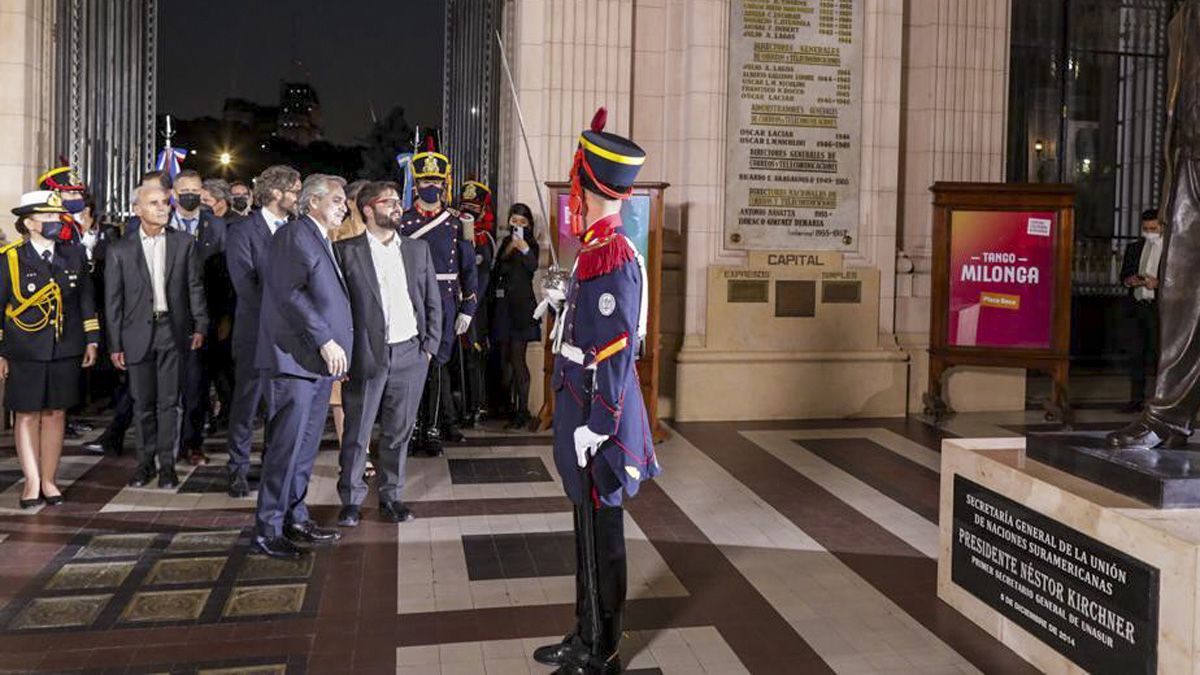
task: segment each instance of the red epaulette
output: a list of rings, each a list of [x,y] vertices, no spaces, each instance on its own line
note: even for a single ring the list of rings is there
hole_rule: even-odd
[[[578,255],[576,270],[576,275],[579,280],[584,281],[611,273],[636,258],[633,248],[625,237],[618,234],[612,234],[604,238],[590,244],[581,249]]]

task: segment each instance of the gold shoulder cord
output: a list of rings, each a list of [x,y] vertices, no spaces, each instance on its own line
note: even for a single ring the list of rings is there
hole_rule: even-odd
[[[31,333],[40,331],[53,322],[56,340],[61,337],[62,325],[62,298],[60,286],[53,279],[30,297],[24,297],[21,290],[17,247],[11,247],[6,252],[12,290],[18,306],[6,306],[5,313],[18,329]],[[24,321],[19,317],[29,309],[40,309],[42,313],[40,318],[31,322]]]

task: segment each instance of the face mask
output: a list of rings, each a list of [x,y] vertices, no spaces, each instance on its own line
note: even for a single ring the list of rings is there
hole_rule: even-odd
[[[1145,238],[1147,242],[1155,243],[1159,241],[1162,236],[1160,232],[1143,232],[1142,234],[1143,238]]]
[[[201,198],[199,194],[182,194],[178,196],[178,202],[181,209],[185,211],[194,211],[199,207]]]
[[[440,200],[443,188],[440,186],[434,185],[432,186],[426,186],[418,188],[418,194],[421,201],[427,204],[434,204],[439,202]]]
[[[62,232],[63,224],[61,220],[48,221],[41,224],[41,232],[43,237],[53,240],[57,240]]]
[[[69,200],[63,200],[63,207],[69,212],[67,213],[76,214],[82,212],[86,207],[85,201],[82,199],[73,199]]]
[[[249,204],[247,196],[234,196],[231,201],[231,206],[234,211],[242,212],[246,210]]]

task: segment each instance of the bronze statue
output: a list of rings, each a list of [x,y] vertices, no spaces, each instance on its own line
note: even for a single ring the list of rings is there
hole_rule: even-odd
[[[1154,394],[1140,419],[1107,437],[1110,447],[1127,449],[1174,448],[1184,446],[1192,432],[1192,424],[1200,405],[1200,0],[1188,0],[1172,19],[1168,29],[1169,41],[1167,116],[1165,145],[1166,169],[1160,212],[1165,231],[1159,279],[1160,354]]]

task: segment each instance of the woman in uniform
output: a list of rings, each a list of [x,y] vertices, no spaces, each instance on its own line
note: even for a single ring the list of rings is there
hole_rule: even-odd
[[[66,409],[79,403],[82,369],[95,363],[100,331],[92,285],[83,246],[57,243],[63,223],[59,216],[66,212],[58,195],[47,190],[23,194],[21,205],[12,211],[18,218],[16,229],[25,238],[0,250],[0,306],[4,310],[3,331],[0,335],[0,378],[5,381],[5,407],[16,414],[15,443],[25,481],[20,507],[26,509],[44,503],[52,505],[62,504],[63,497],[55,481],[62,449]]]
[[[509,384],[510,398],[513,404],[511,421],[505,428],[514,430],[524,428],[531,419],[528,407],[530,375],[526,359],[528,342],[541,340],[540,324],[533,316],[536,303],[532,283],[539,264],[539,247],[533,232],[533,215],[528,206],[522,203],[515,203],[510,207],[507,224],[509,232],[499,246],[499,252],[492,275],[494,290],[490,334],[491,340],[501,351],[505,379]]]

